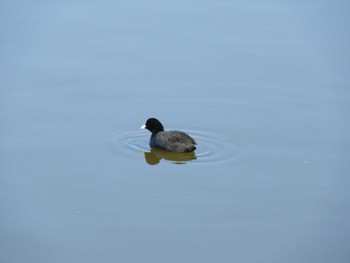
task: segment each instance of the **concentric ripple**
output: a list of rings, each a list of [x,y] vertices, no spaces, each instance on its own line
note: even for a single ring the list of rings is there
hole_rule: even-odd
[[[135,153],[140,152],[147,152],[150,150],[149,143],[149,134],[148,134],[143,131],[140,131],[136,130],[134,131],[130,131],[121,133],[117,135],[112,138],[113,148],[113,152],[117,153],[121,156],[128,156],[130,157],[135,156]]]
[[[234,159],[238,156],[238,151],[239,147],[230,138],[226,138],[214,133],[205,132],[200,132],[194,130],[186,131],[197,141],[197,148],[195,152],[196,159],[193,163],[203,164],[225,162]],[[145,131],[140,131],[137,130],[133,131],[129,131],[121,133],[115,136],[113,136],[112,141],[113,152],[121,156],[130,158],[135,157],[136,152],[150,152],[149,140],[150,138],[150,133],[145,133]]]
[[[237,158],[238,154],[239,147],[229,138],[224,137],[218,134],[207,132],[203,132],[191,131],[190,133],[196,141],[198,145],[196,152],[197,160],[198,163],[216,163],[229,161],[233,159]]]

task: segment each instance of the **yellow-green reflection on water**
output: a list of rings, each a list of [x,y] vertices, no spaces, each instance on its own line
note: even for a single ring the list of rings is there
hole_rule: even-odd
[[[177,153],[179,152],[171,152],[164,150],[152,147],[150,152],[143,152],[146,162],[150,165],[155,165],[159,163],[162,159],[166,160],[171,161],[175,164],[185,164],[190,161],[197,159],[195,152]]]

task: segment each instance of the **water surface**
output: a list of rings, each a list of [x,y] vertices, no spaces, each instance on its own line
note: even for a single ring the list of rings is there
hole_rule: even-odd
[[[349,262],[350,223],[349,164],[349,63],[348,4],[342,1],[306,3],[298,1],[209,1],[101,2],[76,0],[72,2],[42,2],[20,3],[16,1],[1,4],[0,127],[0,212],[0,262],[7,262],[243,262]],[[150,133],[138,128],[150,117],[158,117],[167,129],[182,130],[192,135],[199,144],[193,156],[180,156],[152,150],[148,144]]]

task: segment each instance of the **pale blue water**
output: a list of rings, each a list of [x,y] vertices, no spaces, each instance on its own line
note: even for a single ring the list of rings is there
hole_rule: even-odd
[[[32,2],[8,1],[0,4],[0,27],[2,35],[0,45],[0,262],[236,262],[349,262],[350,227],[349,190],[350,125],[348,119],[350,101],[348,3],[341,1],[329,2],[279,1],[108,1]],[[154,152],[150,156],[159,163],[150,166],[145,157],[149,157],[149,132],[139,128],[150,117],[158,117],[166,128],[186,131],[196,139],[198,147],[192,160],[171,160],[175,156]]]

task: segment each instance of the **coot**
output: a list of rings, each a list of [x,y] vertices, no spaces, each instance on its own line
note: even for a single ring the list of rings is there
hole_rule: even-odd
[[[195,147],[196,143],[195,140],[187,134],[181,131],[173,130],[175,131],[164,131],[164,128],[160,121],[155,118],[149,118],[144,125],[141,126],[141,129],[148,129],[152,134],[150,140],[150,146],[162,149],[173,152],[192,152],[197,148]]]

